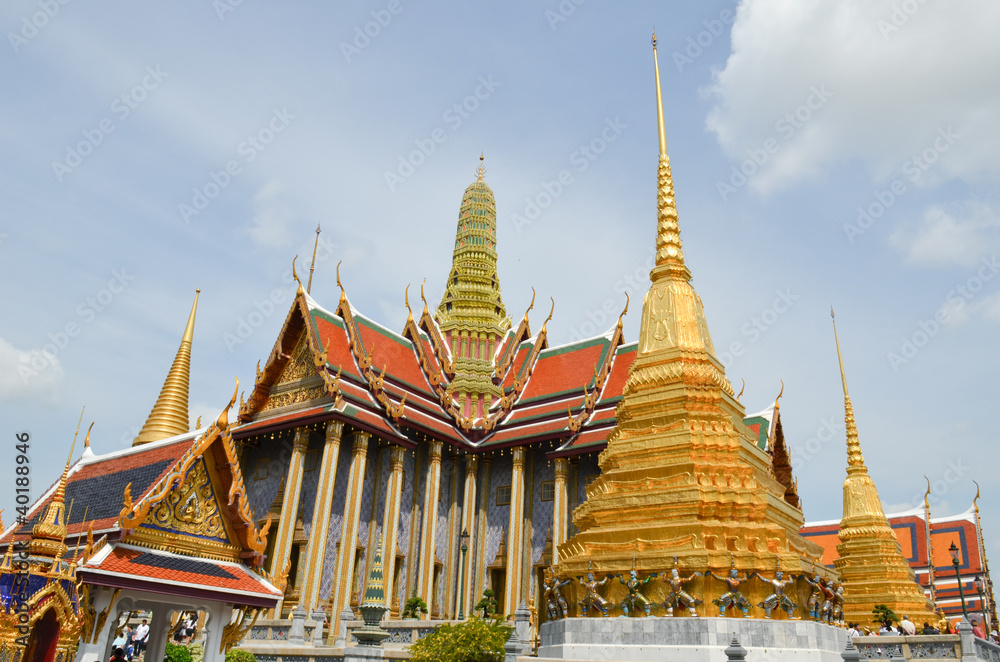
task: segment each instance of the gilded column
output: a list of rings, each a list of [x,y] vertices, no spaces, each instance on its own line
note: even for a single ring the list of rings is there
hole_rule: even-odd
[[[509,517],[506,568],[506,577],[504,613],[511,614],[518,606],[517,602],[521,594],[522,578],[523,542],[524,480],[525,451],[523,447],[517,447],[512,450],[511,499]]]
[[[554,486],[552,546],[552,564],[557,565],[559,561],[559,554],[558,549],[559,545],[566,541],[568,529],[568,506],[567,481],[569,470],[569,462],[567,458],[556,458],[554,462],[555,479]]]
[[[310,614],[317,605],[323,569],[331,509],[336,478],[336,472],[343,429],[343,423],[339,421],[331,421],[326,424],[325,435],[325,443],[321,459],[320,470],[304,571],[299,573],[303,578],[302,598],[300,604]]]
[[[465,480],[462,504],[462,531],[470,533],[470,538],[475,534],[476,495],[476,485],[478,469],[478,457],[473,455],[467,455],[465,463]],[[466,555],[464,567],[460,569],[460,573],[464,574],[464,583],[460,580],[460,586],[464,586],[464,594],[462,600],[464,614],[469,614],[473,605],[478,601],[471,601],[474,594],[473,575],[473,566],[476,555],[471,548]],[[461,563],[461,556],[458,561]]]
[[[436,528],[440,487],[441,454],[443,443],[437,440],[429,442],[429,460],[425,487],[418,584],[417,593],[427,604],[429,611],[433,609],[433,589],[434,569],[436,557]]]
[[[384,576],[383,584],[387,603],[391,608],[394,588],[393,584],[395,572],[396,552],[403,481],[403,468],[406,449],[400,446],[393,446],[391,450],[389,479],[387,484],[383,525],[383,554]]]
[[[331,640],[339,634],[341,622],[341,614],[346,608],[350,608],[350,595],[353,584],[355,552],[357,540],[367,453],[370,433],[358,431],[353,434],[352,455],[345,504],[343,527],[337,564],[334,589],[332,596],[333,617],[330,632]]]
[[[300,497],[305,452],[308,446],[309,436],[308,429],[299,427],[295,430],[292,453],[285,483],[285,499],[282,506],[279,525],[277,530],[270,569],[272,576],[281,577],[290,558],[293,531],[297,517]],[[283,599],[277,605],[272,613],[272,618],[280,618]]]
[[[486,583],[485,573],[487,565],[492,561],[486,558],[487,550],[486,534],[490,495],[490,478],[492,463],[492,458],[484,457],[482,461],[483,469],[483,476],[481,490],[481,507],[479,513],[476,536],[477,546],[477,551],[475,555],[476,571],[476,580],[473,595],[477,597],[485,589]],[[474,605],[479,599],[475,599],[472,603]]]

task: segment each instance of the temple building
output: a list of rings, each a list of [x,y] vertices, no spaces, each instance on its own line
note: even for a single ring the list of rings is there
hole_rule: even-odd
[[[878,504],[874,485],[862,484],[862,500],[845,484],[845,509],[836,556],[829,551],[829,528],[811,529],[805,522],[777,400],[759,413],[747,414],[716,356],[704,311],[683,253],[656,65],[658,145],[656,261],[642,309],[638,342],[623,338],[624,308],[616,323],[596,337],[553,347],[547,338],[556,303],[535,332],[527,309],[515,324],[504,307],[498,261],[496,200],[485,178],[484,158],[460,200],[452,261],[441,301],[432,306],[420,286],[421,307],[416,315],[405,292],[406,322],[399,332],[380,326],[349,299],[350,274],[336,273],[339,301],[316,302],[293,269],[298,288],[269,355],[258,362],[253,386],[239,396],[239,410],[230,424],[229,407],[205,429],[188,430],[188,389],[197,295],[173,364],[146,423],[130,448],[98,456],[88,448],[30,510],[26,528],[10,527],[0,537],[5,552],[69,498],[78,504],[56,535],[87,547],[78,566],[59,564],[69,542],[51,552],[53,571],[73,573],[86,596],[80,662],[107,659],[109,639],[124,614],[151,610],[159,648],[172,613],[198,605],[208,614],[212,651],[226,649],[248,634],[258,616],[269,620],[309,614],[334,644],[365,598],[365,577],[379,576],[390,616],[398,618],[411,596],[424,600],[431,620],[451,620],[470,612],[487,588],[494,592],[501,615],[525,606],[543,621],[543,578],[550,567],[560,576],[660,573],[648,594],[659,603],[668,589],[663,577],[675,569],[692,576],[686,589],[698,603],[689,615],[719,615],[711,600],[725,590],[724,576],[732,569],[758,576],[744,584],[750,617],[804,618],[811,589],[799,576],[856,582],[876,580],[850,563],[855,549],[875,550],[900,595],[912,597],[914,619],[923,596]],[[848,398],[849,481],[867,479]],[[760,604],[785,586],[794,607],[774,611]],[[877,542],[854,543],[853,530],[880,525]],[[619,616],[624,588],[615,582],[605,592]],[[575,616],[580,588],[578,581],[565,590]],[[797,576],[782,584],[778,572]]]

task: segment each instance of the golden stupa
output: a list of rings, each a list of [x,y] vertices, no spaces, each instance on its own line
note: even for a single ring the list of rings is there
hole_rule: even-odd
[[[660,152],[657,206],[658,225],[656,263],[650,274],[652,283],[643,304],[638,351],[617,409],[618,423],[599,459],[601,473],[587,489],[587,500],[573,512],[579,532],[559,548],[559,574],[575,578],[591,569],[597,575],[626,573],[634,567],[642,574],[670,571],[675,562],[683,575],[709,571],[725,576],[732,564],[740,571],[759,572],[770,579],[778,568],[788,574],[834,574],[820,564],[821,548],[798,535],[805,518],[799,508],[785,500],[786,487],[775,477],[768,452],[758,448],[743,421],[745,414],[716,356],[701,301],[690,282],[691,276],[683,255],[669,159],[667,154],[655,35],[653,39]],[[700,576],[687,583],[686,591],[704,603],[697,610],[702,616],[719,613],[710,600],[722,592],[723,584]],[[763,582],[751,580],[741,588],[754,605],[752,615],[763,616],[757,605],[771,587]],[[664,581],[654,581],[647,592],[653,600],[669,591]],[[616,603],[624,588],[609,581],[608,600]],[[800,588],[788,587],[789,596],[801,604]]]
[[[865,465],[847,385],[835,322],[834,330],[845,400],[845,418],[848,462],[846,479],[843,486],[843,517],[841,521],[837,550],[839,557],[834,563],[844,588],[844,619],[862,624],[871,623],[873,619],[872,609],[877,605],[886,605],[900,617],[906,615],[915,623],[936,622],[937,617],[929,605],[923,589],[916,582],[915,577],[886,518],[876,487]]]

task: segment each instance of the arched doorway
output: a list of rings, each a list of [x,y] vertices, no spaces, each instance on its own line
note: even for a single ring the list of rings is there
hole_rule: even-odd
[[[35,624],[29,635],[27,648],[22,658],[23,662],[54,662],[57,650],[59,635],[59,624],[54,609],[49,609]]]

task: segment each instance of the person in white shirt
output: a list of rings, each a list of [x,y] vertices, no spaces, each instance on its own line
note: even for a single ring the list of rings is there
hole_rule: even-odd
[[[145,649],[148,640],[149,628],[145,619],[136,627],[134,640],[135,642],[135,647],[134,654],[138,658]]]
[[[916,634],[916,628],[915,624],[911,622],[905,614],[900,622],[900,626],[906,636],[912,636]]]

